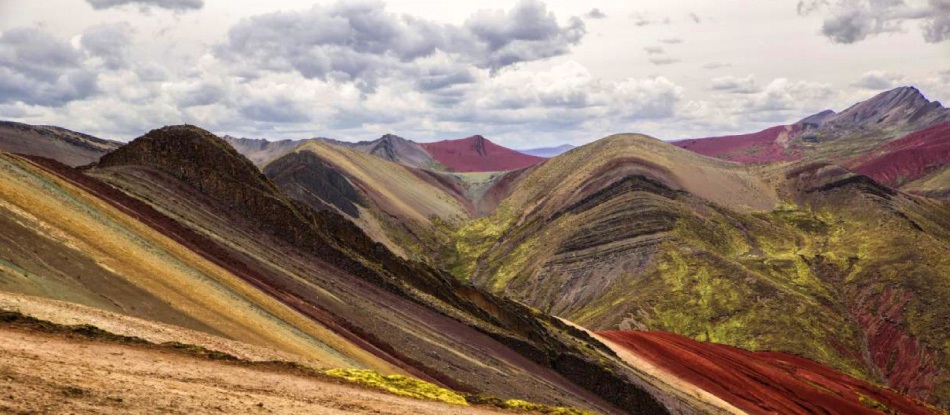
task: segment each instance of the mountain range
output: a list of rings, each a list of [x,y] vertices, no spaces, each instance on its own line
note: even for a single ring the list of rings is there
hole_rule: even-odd
[[[188,365],[221,353],[250,365],[253,361],[284,361],[277,373],[318,373],[409,397],[441,401],[446,411],[533,410],[535,413],[942,414],[950,406],[950,112],[912,87],[890,90],[838,113],[830,110],[754,134],[668,142],[638,134],[616,134],[573,149],[535,151],[536,156],[502,147],[480,136],[420,144],[388,133],[375,141],[348,143],[320,137],[292,142],[219,137],[194,125],[158,128],[124,145],[53,127],[6,124],[0,130],[0,332],[52,336],[83,324],[99,329],[80,339],[66,334],[63,342],[116,342],[130,355],[152,346],[121,339],[145,336],[148,344],[179,344],[189,353]],[[105,412],[134,403],[73,395]],[[55,381],[35,383],[51,396],[64,394]],[[30,374],[7,370],[0,375],[29,382]],[[162,343],[153,342],[155,329],[131,330],[161,324]],[[419,381],[388,384],[384,374]]]
[[[945,108],[938,102],[929,100],[915,87],[900,87],[877,95],[837,113],[832,110],[826,110],[803,119],[797,123],[772,127],[757,133],[677,141],[675,145],[709,156],[745,163],[766,163],[780,161],[815,161],[842,164],[865,175],[885,165],[902,166],[906,171],[891,171],[888,178],[876,172],[869,174],[874,178],[909,191],[945,193],[950,189],[944,169],[950,159],[945,129],[950,121],[950,109]],[[922,140],[918,136],[929,134],[932,139]],[[922,145],[931,147],[925,150],[916,146]],[[864,163],[874,163],[865,167],[858,166]],[[930,133],[924,132],[931,127]]]

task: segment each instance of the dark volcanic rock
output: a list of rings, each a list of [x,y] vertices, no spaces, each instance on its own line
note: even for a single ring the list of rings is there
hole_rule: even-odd
[[[351,217],[357,218],[360,214],[357,205],[366,207],[366,203],[347,178],[318,158],[315,154],[305,151],[291,153],[274,161],[265,167],[264,174],[270,178],[290,197],[304,202],[312,206],[320,206],[328,203]]]

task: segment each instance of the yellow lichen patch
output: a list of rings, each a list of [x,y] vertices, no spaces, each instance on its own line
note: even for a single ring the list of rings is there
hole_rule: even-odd
[[[575,408],[565,407],[555,407],[538,404],[515,399],[510,399],[503,401],[503,407],[508,409],[546,414],[561,415],[595,415],[595,413],[588,411]]]
[[[468,405],[465,397],[458,393],[418,379],[400,375],[383,375],[373,370],[336,368],[323,371],[327,375],[357,384],[386,391],[396,395],[419,399],[436,401],[459,405]]]

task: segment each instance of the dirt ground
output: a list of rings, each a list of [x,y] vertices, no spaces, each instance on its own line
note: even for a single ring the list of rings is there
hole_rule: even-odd
[[[495,414],[512,413],[484,408],[465,407],[410,399],[299,375],[208,360],[159,349],[134,345],[93,341],[4,327],[0,327],[0,414],[115,414],[235,414],[393,414]]]

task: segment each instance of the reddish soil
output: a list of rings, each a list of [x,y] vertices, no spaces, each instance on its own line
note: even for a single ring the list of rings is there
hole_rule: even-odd
[[[933,391],[939,375],[935,353],[920,344],[907,331],[903,316],[912,294],[888,287],[878,295],[872,287],[857,291],[849,308],[865,331],[871,362],[880,372],[889,387],[908,395],[924,400],[928,399]]]
[[[437,142],[420,144],[434,159],[452,171],[461,172],[485,172],[513,170],[531,166],[543,162],[545,158],[525,154],[493,143],[479,135],[455,140],[445,140]]]
[[[936,125],[910,134],[902,138],[885,144],[867,154],[847,162],[846,166],[856,172],[867,176],[882,184],[892,186],[898,186],[925,176],[950,162],[950,122]]]
[[[851,377],[804,358],[789,354],[773,352],[752,352],[728,346],[696,341],[673,333],[655,332],[607,331],[598,334],[680,378],[713,394],[750,414],[859,414],[878,415],[882,413],[919,414],[935,414],[940,413],[894,391],[879,388],[868,383]]]
[[[793,136],[798,133],[800,128],[797,124],[790,126],[778,126],[769,128],[756,133],[737,135],[691,139],[670,143],[677,146],[703,155],[720,158],[743,163],[766,163],[780,161],[796,160],[800,158],[799,154],[790,151],[778,142],[783,133]]]

